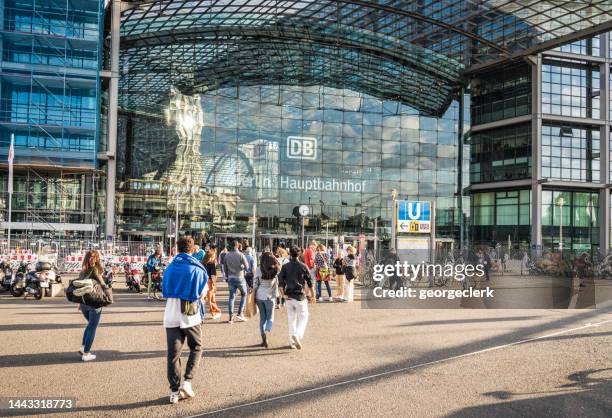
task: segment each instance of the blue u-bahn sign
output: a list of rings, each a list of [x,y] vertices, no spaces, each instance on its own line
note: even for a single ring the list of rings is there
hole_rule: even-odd
[[[407,233],[431,233],[431,202],[427,201],[398,201],[397,222],[397,231]]]

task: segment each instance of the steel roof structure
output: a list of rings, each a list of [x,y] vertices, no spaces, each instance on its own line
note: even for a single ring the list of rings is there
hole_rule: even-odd
[[[260,84],[319,85],[350,89],[384,99],[398,100],[429,115],[441,115],[452,100],[454,90],[461,85],[462,73],[468,69],[515,57],[612,29],[612,0],[577,1],[539,0],[279,0],[130,0],[125,3],[121,19],[121,59],[120,106],[126,109],[158,113],[172,85],[189,94],[208,91],[220,87]]]

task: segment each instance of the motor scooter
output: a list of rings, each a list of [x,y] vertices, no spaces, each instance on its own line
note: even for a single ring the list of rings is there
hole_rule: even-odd
[[[126,285],[130,291],[135,291],[139,294],[141,291],[141,280],[142,276],[140,270],[134,267],[133,267],[131,263],[125,263],[124,268],[124,272],[126,279]]]
[[[24,294],[26,286],[26,276],[29,269],[29,263],[22,261],[16,271],[12,280],[9,291],[13,297],[20,297]]]
[[[30,294],[34,296],[36,300],[40,300],[47,296],[51,296],[51,283],[56,281],[56,276],[52,264],[48,262],[37,262],[35,266],[35,270],[27,273],[25,277],[25,294],[26,298]]]
[[[0,264],[0,285],[5,291],[9,291],[14,278],[14,274],[9,261],[2,261]]]
[[[108,287],[112,288],[114,280],[114,274],[113,267],[111,264],[107,264],[106,266],[105,264],[104,270],[102,274],[102,277]]]

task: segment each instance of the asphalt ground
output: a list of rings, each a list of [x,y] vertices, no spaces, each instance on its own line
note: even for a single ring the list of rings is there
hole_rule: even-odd
[[[220,416],[235,417],[260,416],[337,417],[386,416],[409,417],[526,417],[612,417],[612,307],[586,310],[364,309],[361,303],[322,303],[310,306],[310,320],[302,350],[289,350],[285,309],[277,310],[271,349],[259,348],[258,320],[227,325],[227,288],[221,284],[219,298],[224,314],[222,321],[204,320],[204,357],[193,383],[197,397],[174,405],[168,405],[165,335],[162,325],[164,302],[146,301],[146,296],[128,293],[120,282],[115,288],[115,304],[104,309],[92,352],[99,357],[91,363],[82,363],[77,353],[85,323],[76,306],[59,297],[40,300],[13,298],[5,292],[0,294],[0,397],[73,398],[77,402],[74,411],[0,410],[0,416],[80,416],[103,417]]]

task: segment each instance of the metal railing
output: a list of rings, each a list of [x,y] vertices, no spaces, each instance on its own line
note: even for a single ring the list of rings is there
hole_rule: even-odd
[[[12,237],[9,249],[6,239],[0,239],[0,256],[33,254],[38,255],[52,255],[57,258],[60,270],[64,270],[64,264],[66,257],[82,255],[89,250],[96,249],[102,253],[103,257],[122,256],[149,256],[160,243],[154,242],[118,241],[110,242],[106,241],[82,240],[64,240],[52,239],[20,238]]]

